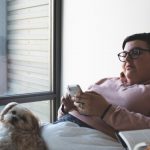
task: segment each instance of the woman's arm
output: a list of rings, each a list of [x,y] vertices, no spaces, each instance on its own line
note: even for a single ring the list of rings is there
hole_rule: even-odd
[[[103,96],[94,92],[90,91],[91,92],[85,92],[78,96],[74,99],[76,107],[80,114],[91,116],[96,116],[102,119],[105,123],[111,127],[116,130],[128,130],[141,129],[150,128],[150,117],[143,115],[139,113],[132,112],[127,109],[123,107],[111,105],[107,101]]]
[[[117,106],[112,106],[107,112],[103,118],[103,121],[105,121],[105,123],[109,125],[114,128],[114,129],[119,131],[120,130],[130,130],[143,129],[150,128],[150,117],[142,115],[143,114],[128,111],[126,108],[124,108]]]

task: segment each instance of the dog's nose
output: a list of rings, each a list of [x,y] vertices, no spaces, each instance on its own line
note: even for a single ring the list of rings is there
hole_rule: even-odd
[[[18,121],[18,119],[14,114],[12,117],[12,121],[14,122]]]

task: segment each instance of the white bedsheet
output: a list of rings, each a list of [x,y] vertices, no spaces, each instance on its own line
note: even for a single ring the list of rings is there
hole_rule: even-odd
[[[112,138],[99,131],[92,129],[83,127],[79,127],[77,124],[70,122],[60,122],[62,123],[54,124],[49,124],[42,127],[42,136],[44,139],[49,149],[50,150],[124,150],[124,149],[121,144],[117,142]]]

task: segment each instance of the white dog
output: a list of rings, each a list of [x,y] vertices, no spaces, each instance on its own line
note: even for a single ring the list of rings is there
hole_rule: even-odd
[[[40,136],[40,132],[39,123],[36,117],[31,112],[31,111],[24,107],[20,104],[14,102],[10,102],[12,103],[7,104],[1,112],[0,117],[0,150],[46,150],[46,148],[45,144],[43,140]]]

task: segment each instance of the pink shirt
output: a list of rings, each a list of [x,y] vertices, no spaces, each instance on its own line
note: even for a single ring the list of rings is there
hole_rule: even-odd
[[[76,111],[72,111],[69,113],[90,125],[95,128],[109,135],[114,136],[114,132],[117,130],[130,130],[139,129],[150,128],[150,81],[143,84],[139,84],[129,85],[123,84],[120,78],[106,78],[91,86],[88,90],[97,92],[98,93],[102,95],[109,103],[113,104],[113,105],[105,115],[103,120],[100,119],[100,117],[92,117],[81,115]]]

